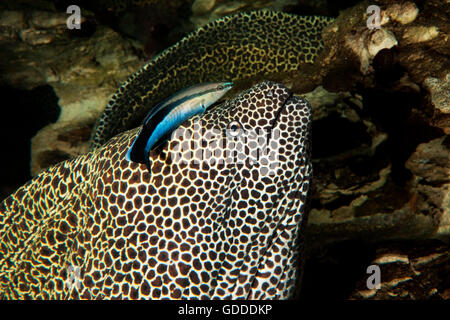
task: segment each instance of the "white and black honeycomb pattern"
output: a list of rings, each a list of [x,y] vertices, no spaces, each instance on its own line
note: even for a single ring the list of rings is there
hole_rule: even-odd
[[[305,204],[311,172],[310,155],[310,131],[311,113],[307,102],[293,95],[282,85],[270,82],[263,82],[242,93],[235,98],[207,111],[201,119],[193,118],[181,125],[188,131],[198,122],[206,129],[226,130],[230,121],[239,121],[245,131],[254,128],[279,129],[279,165],[276,175],[261,175],[258,163],[172,163],[167,154],[184,139],[172,139],[161,152],[151,152],[150,173],[145,166],[127,161],[125,155],[137,133],[137,128],[119,135],[92,153],[58,165],[41,174],[2,203],[0,207],[1,236],[0,259],[0,297],[12,298],[151,299],[285,299],[292,293],[296,277],[298,233],[305,216]],[[80,269],[80,288],[65,284],[70,276],[67,271],[70,266]]]

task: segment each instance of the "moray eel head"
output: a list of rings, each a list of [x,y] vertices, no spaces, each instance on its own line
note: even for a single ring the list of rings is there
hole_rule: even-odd
[[[271,82],[263,82],[220,105],[206,111],[202,117],[191,118],[177,129],[163,152],[150,154],[150,173],[144,166],[127,162],[124,157],[137,131],[130,131],[110,144],[117,145],[117,150],[107,147],[117,162],[112,162],[112,168],[124,168],[111,181],[126,180],[126,187],[120,192],[125,198],[125,204],[112,204],[115,217],[144,214],[147,226],[141,230],[148,233],[153,248],[147,251],[152,276],[150,282],[163,270],[162,277],[168,276],[169,282],[165,291],[155,287],[150,289],[149,295],[154,298],[166,296],[170,298],[252,298],[289,298],[294,288],[298,255],[298,235],[306,213],[305,206],[311,172],[310,155],[310,132],[311,114],[309,105],[306,101],[292,95],[284,86]]]

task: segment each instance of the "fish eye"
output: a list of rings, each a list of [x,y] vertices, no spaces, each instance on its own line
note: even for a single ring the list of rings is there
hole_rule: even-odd
[[[242,134],[243,130],[243,128],[240,122],[238,121],[232,121],[228,124],[227,129],[227,135],[231,137],[237,137]]]
[[[226,87],[224,85],[220,85],[219,86],[218,85],[216,89],[217,91],[221,91]]]

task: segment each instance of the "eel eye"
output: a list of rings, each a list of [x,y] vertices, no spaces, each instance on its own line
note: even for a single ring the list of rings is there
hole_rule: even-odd
[[[225,86],[223,85],[219,85],[218,87],[217,85],[216,91],[220,91],[224,90]]]
[[[243,131],[243,128],[239,121],[232,121],[228,124],[227,129],[227,135],[231,137],[237,137],[241,135]]]

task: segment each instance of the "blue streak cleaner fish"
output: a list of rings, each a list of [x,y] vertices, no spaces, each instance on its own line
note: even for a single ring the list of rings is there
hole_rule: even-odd
[[[228,91],[232,88],[232,82],[216,82],[212,83],[205,83],[192,86],[179,92],[155,106],[147,115],[144,121],[141,129],[131,147],[127,153],[127,160],[144,164],[150,169],[149,162],[149,154],[153,147],[157,146],[166,139],[169,134],[190,117],[201,114],[210,106],[218,100]]]

